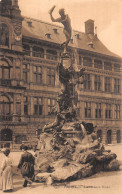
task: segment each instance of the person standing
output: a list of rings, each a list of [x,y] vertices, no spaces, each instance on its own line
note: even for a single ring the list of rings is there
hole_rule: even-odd
[[[25,179],[24,182],[23,187],[27,187],[28,182],[30,185],[34,179],[34,169],[35,159],[33,155],[27,151],[28,149],[28,147],[27,146],[23,146],[23,149],[22,149],[24,153],[22,154],[18,165],[18,168],[21,169],[21,173],[24,179]]]
[[[1,170],[2,184],[1,183],[2,187],[2,191],[4,192],[8,191],[12,191],[13,189],[13,180],[12,165],[12,160],[9,156],[10,152],[10,149],[6,148],[5,147],[2,151],[5,156],[5,158],[4,158],[2,163]]]

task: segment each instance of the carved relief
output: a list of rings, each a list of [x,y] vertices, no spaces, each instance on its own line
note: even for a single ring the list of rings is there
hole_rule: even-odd
[[[22,28],[20,24],[15,24],[14,27],[14,32],[15,40],[17,41],[21,41],[22,38],[22,34],[21,30]]]

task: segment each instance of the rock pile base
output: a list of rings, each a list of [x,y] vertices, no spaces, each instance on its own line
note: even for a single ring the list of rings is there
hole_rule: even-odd
[[[37,170],[36,180],[42,182],[46,182],[47,184],[51,184],[55,182],[59,182],[70,181],[84,178],[92,175],[98,172],[103,171],[109,171],[118,170],[120,165],[118,160],[116,154],[111,152],[110,150],[105,150],[104,146],[96,136],[95,132],[91,128],[91,132],[86,130],[86,129],[81,123],[75,123],[67,123],[63,126],[63,130],[59,132],[54,131],[50,128],[50,132],[41,134],[38,144],[36,154],[36,172]],[[67,130],[72,131],[73,137],[71,138],[66,137]],[[79,124],[80,128],[77,128],[78,124]]]

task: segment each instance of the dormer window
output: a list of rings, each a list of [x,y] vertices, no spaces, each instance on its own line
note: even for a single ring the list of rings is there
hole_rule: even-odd
[[[32,27],[32,21],[27,21],[28,26],[31,27]]]
[[[55,27],[53,30],[56,35],[58,32],[58,31]]]
[[[92,42],[88,43],[88,45],[90,48],[94,48],[92,47],[94,46]]]
[[[75,34],[75,37],[78,39],[80,39],[80,35],[78,34],[79,33]]]
[[[51,34],[50,33],[46,33],[45,35],[49,40],[51,38]]]

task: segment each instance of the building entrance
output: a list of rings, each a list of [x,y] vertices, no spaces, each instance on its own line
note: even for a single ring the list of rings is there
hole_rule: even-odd
[[[117,130],[117,143],[121,143],[121,135],[120,130]]]
[[[13,137],[13,133],[11,129],[7,128],[3,129],[1,131],[1,136],[0,143],[1,147],[10,147],[10,146],[12,142]]]
[[[107,144],[111,144],[112,142],[112,132],[113,131],[109,130],[107,132]]]

